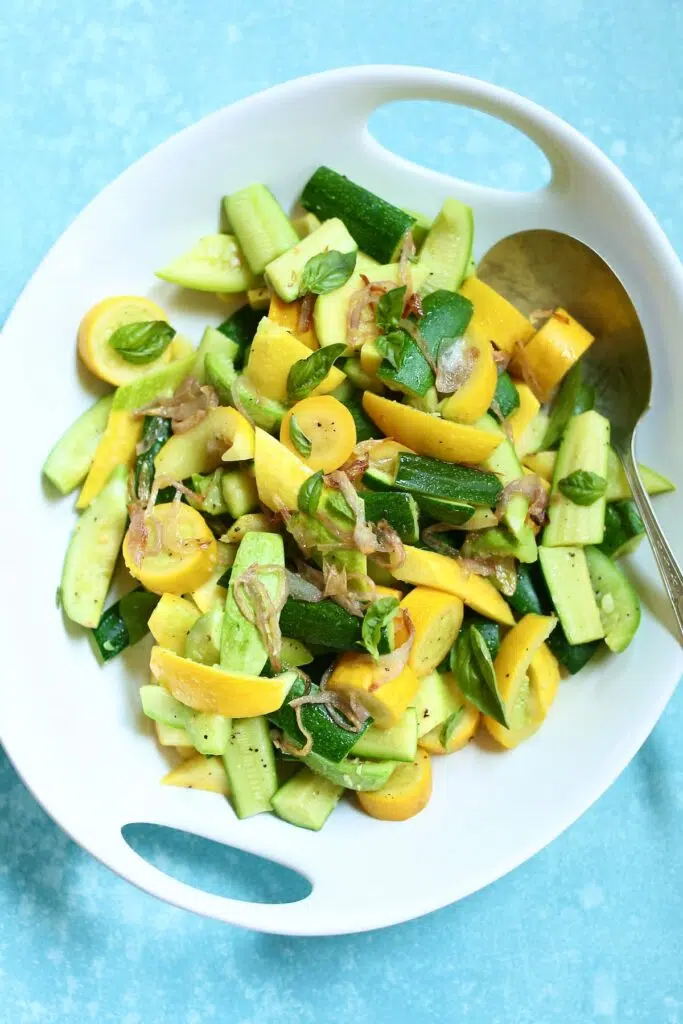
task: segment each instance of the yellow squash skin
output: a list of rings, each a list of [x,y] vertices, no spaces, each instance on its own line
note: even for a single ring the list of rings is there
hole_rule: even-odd
[[[225,671],[216,666],[202,665],[182,657],[175,653],[157,646],[152,649],[150,665],[153,678],[179,700],[196,711],[213,713],[236,718],[252,717],[271,713],[281,707],[291,686],[292,676],[269,678]]]
[[[515,747],[538,730],[556,693],[560,677],[558,663],[544,642],[556,624],[555,617],[526,614],[503,639],[494,664],[499,692],[505,706],[510,729],[506,728],[487,716],[483,716],[484,724],[491,736],[508,749]]]
[[[498,349],[511,353],[520,345],[528,341],[534,335],[534,328],[530,321],[496,291],[475,276],[470,276],[464,282],[458,290],[472,302],[474,307],[473,314],[466,332],[467,337],[478,343],[493,342]]]
[[[208,757],[192,752],[191,755],[165,775],[161,781],[163,785],[202,790],[221,794],[225,796],[229,795],[229,786],[226,772],[221,758],[212,756]]]
[[[409,664],[419,678],[429,674],[437,667],[448,653],[456,639],[462,623],[464,608],[463,601],[458,597],[446,592],[418,586],[409,592],[401,602],[401,608],[409,613],[415,630],[415,635],[409,658]]]
[[[476,733],[481,717],[479,710],[465,698],[458,686],[452,674],[448,673],[445,678],[453,695],[462,708],[462,714],[456,726],[449,739],[447,746],[443,745],[443,732],[445,723],[440,724],[418,739],[419,746],[434,755],[447,755],[464,748]]]
[[[441,407],[442,416],[446,419],[469,424],[475,423],[489,409],[495,393],[497,382],[497,370],[493,355],[493,347],[489,341],[472,341],[466,337],[466,345],[473,351],[477,352],[472,371],[465,383],[446,399]]]
[[[457,423],[422,412],[404,404],[384,398],[366,391],[363,396],[364,409],[376,425],[388,436],[410,447],[417,453],[450,462],[477,464],[489,456],[504,439],[504,434],[480,429],[470,425]]]
[[[117,386],[132,383],[175,358],[171,343],[159,358],[149,363],[139,364],[128,362],[113,349],[108,341],[118,328],[135,323],[151,321],[168,321],[167,315],[158,305],[145,297],[131,296],[115,296],[105,299],[93,306],[84,316],[78,329],[78,352],[86,367],[97,377]]]
[[[307,467],[301,459],[276,439],[257,427],[255,432],[254,469],[259,499],[265,506],[273,511],[277,511],[283,506],[292,510],[297,509],[298,492],[301,486],[312,474],[312,470]]]
[[[520,404],[507,418],[506,422],[512,436],[512,443],[516,446],[522,437],[526,429],[540,409],[540,403],[528,385],[520,381],[513,381],[519,396]]]
[[[505,625],[514,625],[514,619],[511,611],[504,599],[491,583],[483,577],[467,572],[453,559],[437,553],[405,545],[405,562],[392,573],[398,580],[418,586],[428,587],[447,592],[458,597],[467,605],[483,615]]]
[[[585,352],[594,341],[594,337],[584,328],[564,309],[558,307],[550,317],[526,344],[519,349],[513,363],[519,375],[528,380],[541,404],[547,402],[551,397],[554,389],[569,370]]]
[[[130,411],[112,409],[104,432],[97,447],[93,461],[76,503],[76,508],[80,510],[85,509],[100,492],[116,467],[123,464],[132,469],[136,458],[136,447],[141,435],[143,422],[142,418],[134,418]]]
[[[246,370],[246,376],[249,382],[260,395],[286,404],[288,398],[287,385],[289,373],[294,363],[311,356],[311,350],[288,331],[264,317],[260,323],[253,341]],[[345,380],[345,374],[333,366],[323,381],[311,394],[321,395],[330,393]]]
[[[209,410],[206,416],[195,426],[183,433],[170,436],[155,458],[155,473],[181,481],[194,474],[204,474],[216,469],[223,462],[229,463],[250,460],[254,458],[254,428],[245,417],[233,408],[219,406]]]
[[[284,302],[274,291],[270,298],[268,317],[272,322],[288,330],[311,351],[319,349],[319,343],[316,335],[312,315],[310,319],[310,327],[304,331],[299,329],[303,299],[298,299],[289,303]]]
[[[321,470],[325,473],[329,473],[341,467],[350,457],[356,442],[356,427],[353,417],[347,408],[334,397],[328,395],[303,399],[290,409],[283,419],[280,431],[280,442],[295,454],[313,471]],[[296,417],[296,423],[311,442],[311,452],[307,456],[299,452],[292,439],[290,430],[292,417]]]
[[[348,696],[356,695],[372,716],[377,726],[384,729],[390,728],[398,722],[411,702],[419,686],[419,680],[410,666],[406,665],[402,672],[392,680],[376,685],[377,667],[370,656],[348,652],[342,655],[338,661],[328,681],[328,689]]]
[[[201,514],[188,505],[166,503],[157,505],[149,516],[155,521],[149,525],[160,533],[162,540],[161,550],[155,554],[145,554],[140,565],[135,562],[130,527],[123,542],[123,557],[129,572],[153,593],[182,595],[201,587],[211,576],[217,562],[217,542]]]
[[[193,602],[177,595],[164,594],[149,618],[148,624],[150,632],[158,645],[180,654],[184,653],[186,639],[191,628],[200,616],[200,611]]]
[[[386,785],[382,789],[370,792],[360,792],[356,794],[361,808],[372,817],[386,821],[405,821],[416,815],[427,806],[432,792],[432,774],[430,756],[425,750],[420,749],[414,762],[400,765],[395,769]]]

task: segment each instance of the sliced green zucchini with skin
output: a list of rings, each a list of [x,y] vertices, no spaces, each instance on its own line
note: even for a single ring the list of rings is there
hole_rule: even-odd
[[[616,559],[633,552],[639,545],[645,534],[645,528],[635,503],[631,498],[607,504],[605,515],[605,530],[603,540],[599,547],[603,554]]]
[[[364,724],[358,733],[343,728],[334,721],[323,704],[306,704],[301,707],[300,712],[302,724],[313,739],[313,752],[333,763],[338,763],[349,754],[358,740],[365,732],[368,726]],[[281,708],[269,715],[269,721],[282,730],[291,743],[300,749],[304,746],[306,738],[299,728],[295,712],[289,703],[309,692],[316,696],[320,689],[315,683],[311,683],[309,688],[300,676],[293,684]]]
[[[434,671],[420,680],[420,686],[415,698],[415,708],[417,716],[418,737],[421,737],[443,722],[462,705],[462,701],[455,696],[440,672]]]
[[[588,569],[604,630],[605,642],[611,651],[618,653],[624,650],[632,640],[640,623],[641,614],[640,601],[635,590],[621,568],[597,548],[588,546],[585,551]]]
[[[196,750],[203,755],[223,755],[228,745],[231,731],[231,720],[221,715],[208,713],[195,713],[186,723],[185,728]]]
[[[362,495],[365,508],[366,520],[373,523],[377,523],[384,519],[395,530],[401,540],[406,543],[415,544],[419,539],[419,512],[417,502],[410,494],[398,492],[375,492]]]
[[[70,493],[86,478],[94,457],[97,447],[106,427],[113,401],[113,395],[106,395],[89,408],[69,427],[52,449],[43,466],[43,474],[57,489],[63,495]]]
[[[520,405],[520,400],[519,393],[510,375],[505,371],[499,373],[491,409],[497,419],[505,419],[511,415]]]
[[[236,520],[243,516],[256,511],[260,508],[256,483],[253,473],[247,469],[224,469],[221,478],[221,488],[223,500],[230,516]]]
[[[610,446],[608,453],[607,478],[608,482],[606,497],[607,503],[623,499],[633,498],[623,467],[615,450]],[[639,470],[643,484],[649,495],[655,495],[675,491],[675,484],[669,479],[639,462]]]
[[[361,620],[329,599],[314,603],[288,597],[280,616],[280,627],[284,635],[297,638],[308,644],[316,645],[338,651],[353,650],[357,648],[361,638]]]
[[[302,282],[304,271],[309,260],[316,256],[326,252],[335,251],[344,254],[355,252],[359,248],[342,221],[337,218],[333,218],[326,221],[317,229],[267,265],[265,272],[266,281],[285,303],[294,302],[302,292]]]
[[[314,213],[323,222],[331,218],[340,218],[344,223],[361,250],[381,264],[391,263],[397,258],[406,235],[416,221],[414,217],[328,167],[321,166],[314,173],[305,186],[301,196],[301,205],[307,210]]]
[[[288,217],[270,190],[264,184],[253,184],[224,198],[223,203],[227,219],[238,240],[253,274],[261,275],[268,264],[298,243],[299,238]]]
[[[229,359],[233,365],[240,352],[239,344],[217,328],[209,326],[205,328],[204,332],[196,353],[195,365],[193,369],[193,375],[201,385],[206,382],[205,357],[211,353],[217,353]]]
[[[421,511],[436,521],[449,524],[455,527],[464,526],[475,513],[475,506],[461,501],[450,501],[444,498],[434,498],[416,493],[415,498]]]
[[[220,646],[224,609],[222,601],[218,601],[197,620],[189,631],[185,645],[184,656],[201,664],[210,665],[218,664],[220,657]]]
[[[120,551],[128,518],[128,467],[119,465],[112,473],[101,492],[96,496],[80,517],[72,534],[65,558],[60,587],[61,605],[68,618],[85,627],[94,628],[99,624],[116,562]]]
[[[278,401],[258,394],[243,375],[239,374],[233,382],[231,390],[232,396],[232,404],[257,426],[269,433],[274,433],[278,431],[283,418],[287,411],[286,407]]]
[[[579,644],[603,638],[605,633],[599,608],[595,597],[584,549],[580,547],[550,547],[540,546],[539,557],[544,577],[555,609],[569,643]]]
[[[499,446],[482,462],[482,466],[496,475],[504,487],[523,478],[524,474],[521,463],[513,445],[506,435]],[[506,503],[502,518],[515,537],[520,537],[525,527],[529,506],[529,499],[521,493],[512,496]],[[505,434],[498,422],[491,416],[487,414],[477,421],[477,427],[496,433]],[[524,560],[534,561],[534,558]]]
[[[282,536],[272,533],[247,533],[241,542],[233,564],[225,606],[221,640],[220,665],[224,669],[258,676],[264,668],[268,655],[259,629],[243,615],[235,597],[235,587],[237,582],[251,566],[258,565],[273,567],[282,566],[281,575],[273,570],[259,573],[258,578],[273,602],[284,584],[284,552]],[[249,602],[249,597],[245,595],[245,600]]]
[[[397,765],[397,761],[367,761],[354,758],[346,758],[338,763],[334,763],[312,752],[302,759],[309,768],[338,786],[356,791],[373,791],[382,788],[388,781]]]
[[[316,831],[321,829],[341,798],[344,788],[331,782],[307,768],[303,767],[274,794],[271,802],[273,811],[281,818],[291,824]]]
[[[516,589],[513,595],[507,598],[509,605],[521,616],[530,613],[546,615],[555,611],[539,567],[520,564],[518,568]],[[600,641],[593,641],[577,644],[570,644],[560,622],[545,641],[547,645],[558,660],[570,674],[575,674],[581,670],[594,655],[600,646]]]
[[[501,494],[503,487],[495,473],[444,462],[437,459],[401,451],[398,457],[397,472],[393,483],[397,489],[434,498],[442,498],[464,502],[468,504],[494,506]]]
[[[151,614],[159,600],[159,595],[150,593],[141,588],[137,588],[117,601],[104,612],[98,625],[93,630],[93,636],[102,658],[106,662],[136,643],[148,633],[148,621]]]
[[[421,248],[418,264],[429,270],[429,276],[425,288],[430,291],[441,289],[455,290],[459,288],[466,275],[471,259],[474,234],[474,221],[472,209],[454,198],[447,198],[428,233]]]
[[[560,482],[575,471],[587,471],[607,480],[610,425],[605,417],[594,411],[589,411],[576,416],[571,417],[567,425],[554,467],[553,481],[548,509],[548,524],[543,533],[543,544],[547,547],[598,544],[602,542],[604,534],[606,492],[590,505],[577,505],[562,493],[559,486]]]
[[[531,563],[536,561],[538,557],[538,551],[536,541],[532,529],[528,524],[524,524],[516,537],[505,527],[500,526],[485,530],[468,533],[462,548],[462,554],[466,557],[513,557],[523,563]]]
[[[380,729],[373,725],[357,740],[352,748],[353,755],[363,758],[368,758],[376,760],[390,760],[404,762],[413,762],[417,754],[418,728],[417,713],[415,708],[409,707],[397,724],[389,729]]]
[[[261,311],[255,310],[248,304],[238,309],[219,325],[217,329],[238,346],[238,351],[233,360],[236,369],[241,369],[246,361],[245,352],[251,344],[262,316]]]
[[[259,716],[254,718],[234,719],[223,758],[230,789],[231,799],[237,816],[241,819],[271,810],[271,802],[278,788],[274,751],[266,719]]]
[[[140,688],[140,697],[143,713],[151,719],[172,728],[186,730],[188,724],[195,713],[171,695],[164,687],[156,685],[145,685]],[[190,740],[189,745],[193,745]]]
[[[193,290],[231,294],[243,292],[254,286],[255,280],[245,260],[236,238],[226,234],[216,234],[202,237],[196,245],[156,273],[157,277],[174,284]]]

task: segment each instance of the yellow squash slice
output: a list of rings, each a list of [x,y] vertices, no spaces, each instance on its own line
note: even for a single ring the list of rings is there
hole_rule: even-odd
[[[129,527],[123,545],[124,561],[131,574],[142,583],[146,589],[159,594],[167,593],[180,595],[191,592],[204,584],[211,576],[217,562],[217,542],[201,514],[188,505],[176,503],[157,504],[146,519],[151,538],[157,536],[160,541],[160,550],[154,553],[144,552],[141,562],[137,564],[134,531]],[[155,548],[148,544],[148,549],[153,552]]]
[[[115,296],[103,300],[91,308],[82,319],[78,332],[78,350],[82,360],[89,370],[99,378],[117,386],[131,383],[169,362],[174,357],[170,344],[158,359],[147,363],[137,364],[125,360],[109,343],[113,333],[121,327],[136,323],[155,321],[167,321],[167,315],[158,305],[145,297],[127,296]]]
[[[232,671],[225,671],[216,666],[206,666],[182,657],[175,653],[157,646],[152,649],[150,666],[153,678],[167,689],[175,698],[196,711],[219,714],[227,717],[244,718],[270,714],[281,707],[291,687],[292,674],[271,678],[248,675]]]
[[[468,606],[483,615],[505,625],[512,625],[515,621],[505,600],[490,582],[484,578],[468,572],[459,565],[457,561],[438,553],[404,545],[405,560],[401,566],[393,571],[393,575],[399,580],[418,586],[433,588],[459,597]]]
[[[388,821],[404,821],[416,815],[427,806],[432,792],[432,774],[430,757],[426,751],[419,748],[415,762],[399,765],[394,771],[386,785],[377,791],[357,792],[357,798],[360,806],[366,813],[375,818]]]

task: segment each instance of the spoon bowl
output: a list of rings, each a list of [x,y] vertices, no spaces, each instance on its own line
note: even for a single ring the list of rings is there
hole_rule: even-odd
[[[529,317],[534,311],[564,307],[596,337],[586,356],[589,378],[595,387],[597,407],[611,422],[611,442],[621,459],[676,616],[680,641],[683,645],[683,574],[661,529],[641,480],[635,455],[635,430],[650,406],[652,386],[652,370],[645,334],[632,301],[616,274],[602,257],[585,243],[563,232],[543,229],[532,229],[509,235],[492,246],[478,265],[477,275]]]

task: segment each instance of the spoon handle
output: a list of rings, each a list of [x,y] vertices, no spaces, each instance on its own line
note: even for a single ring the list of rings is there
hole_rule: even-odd
[[[624,469],[654,554],[677,620],[679,635],[679,642],[683,647],[683,573],[661,528],[655,514],[649,497],[641,479],[634,452],[635,439],[633,437],[631,445],[620,450],[620,454]]]

